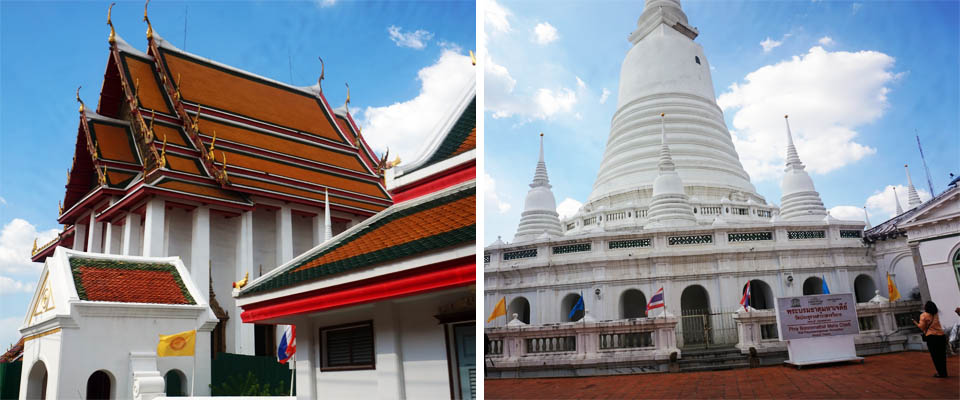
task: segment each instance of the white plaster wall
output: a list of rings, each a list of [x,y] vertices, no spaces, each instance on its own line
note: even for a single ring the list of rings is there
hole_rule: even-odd
[[[900,294],[904,298],[909,298],[912,291],[918,287],[918,281],[912,256],[907,255],[897,258],[890,273],[894,275],[894,281]],[[886,287],[885,280],[883,287]],[[885,274],[883,279],[886,279]]]
[[[164,254],[171,256],[179,256],[189,271],[191,267],[192,212],[176,207],[167,207],[165,214],[164,247],[166,250]],[[203,283],[198,282],[198,285]]]
[[[50,367],[60,365],[61,361],[61,347],[63,340],[63,331],[24,342],[24,348],[19,399],[24,400],[27,398],[28,378],[30,372],[38,361],[42,361],[45,365],[48,374],[47,385],[47,397],[51,399],[58,398],[55,394],[59,392],[61,372]],[[72,397],[78,397],[75,393]]]
[[[276,215],[277,211],[258,208],[253,211],[253,235],[254,257],[253,270],[251,274],[251,279],[261,276],[261,270],[264,274],[278,266],[277,261],[277,219]]]
[[[466,295],[471,295],[466,291],[459,291],[444,295],[422,300],[399,303],[396,307],[401,326],[401,348],[403,359],[404,386],[406,397],[410,399],[449,398],[450,394],[445,336],[443,328],[433,316],[437,314],[440,307],[454,302]]]
[[[319,352],[309,355],[317,360],[316,369],[316,392],[327,398],[337,398],[368,399],[377,398],[378,388],[377,372],[375,369],[369,370],[347,371],[331,371],[321,372],[320,367],[322,362],[320,358],[322,350],[319,344],[319,330],[325,327],[370,320],[374,320],[374,327],[375,331],[379,323],[374,318],[374,309],[373,305],[356,306],[336,311],[324,313],[311,320],[315,328],[309,335]],[[302,392],[298,388],[298,393]]]
[[[227,322],[226,337],[226,347],[228,352],[236,352],[236,336],[234,326],[240,322],[239,311],[232,296],[232,283],[235,279],[237,264],[237,246],[239,238],[240,217],[226,217],[220,214],[211,213],[210,220],[211,227],[210,232],[212,274],[214,292],[218,302],[224,310],[228,312],[230,318]],[[196,282],[199,287],[206,287],[203,282]]]
[[[944,329],[948,329],[958,322],[959,317],[953,310],[960,305],[960,285],[952,264],[952,257],[955,252],[960,251],[960,235],[921,242],[919,247],[930,292],[931,299],[939,308],[940,320]]]
[[[305,252],[313,247],[313,243],[312,218],[303,215],[293,214],[292,219],[293,241],[293,252],[295,257]]]

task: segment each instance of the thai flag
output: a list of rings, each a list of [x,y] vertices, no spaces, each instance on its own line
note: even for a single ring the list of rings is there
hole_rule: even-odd
[[[740,304],[746,311],[750,305],[751,300],[751,296],[750,283],[749,280],[745,288],[744,293],[740,301]]]
[[[664,304],[663,286],[651,297],[651,299],[647,306],[647,313],[654,309],[664,307],[665,303]]]
[[[278,362],[284,364],[296,353],[296,329],[295,325],[289,325],[284,331],[278,345],[277,354]]]

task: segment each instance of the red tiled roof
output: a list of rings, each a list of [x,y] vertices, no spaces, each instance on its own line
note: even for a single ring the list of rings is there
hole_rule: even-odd
[[[71,258],[70,263],[75,285],[81,300],[136,303],[179,304],[197,304],[184,285],[183,281],[175,266],[170,264],[125,262],[116,260],[100,259]]]

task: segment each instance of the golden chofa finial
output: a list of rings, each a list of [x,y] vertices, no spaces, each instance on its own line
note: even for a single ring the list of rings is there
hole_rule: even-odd
[[[393,168],[401,163],[401,159],[399,155],[397,155],[396,159],[387,164],[387,169]]]
[[[222,159],[223,157],[222,166],[222,170],[220,174],[222,180],[226,180],[228,178],[227,167],[227,161],[225,152],[221,151]]]
[[[345,103],[344,105],[345,109],[349,107],[348,106],[350,102],[350,88],[348,83],[345,83],[347,91],[347,93]]]
[[[63,209],[62,202],[60,201],[58,201],[58,206],[59,214],[57,215],[62,215],[63,213]]]
[[[197,111],[195,116],[191,124],[192,128],[195,133],[199,134],[199,120],[202,109],[202,106],[198,105]]]
[[[473,66],[476,66],[476,58],[474,53],[471,49],[469,52],[469,53],[471,60]]]
[[[177,74],[176,87],[176,91],[174,95],[174,100],[175,102],[179,102],[181,98],[180,83],[181,85],[181,74],[179,73]]]
[[[85,107],[83,102],[79,95],[79,92],[82,87],[82,85],[78,87],[76,93],[76,99],[80,104],[78,112],[82,114],[85,112]]]
[[[166,164],[165,151],[167,140],[166,134],[164,134],[162,148],[161,153],[159,159],[159,168],[165,168]]]
[[[322,91],[322,80],[324,79],[325,75],[325,65],[321,57],[317,56],[321,64],[321,73],[318,79],[318,88],[320,88],[321,93]]]
[[[216,140],[216,132],[214,129],[212,138],[207,155],[208,159],[212,161],[216,160],[215,159],[214,149],[214,145]]]
[[[112,13],[112,7],[117,3],[111,3],[111,4],[108,9],[107,25],[111,26],[110,27],[110,34],[108,38],[108,42],[112,45],[113,44],[115,44],[116,38],[114,27],[112,23],[111,17]]]
[[[35,255],[37,251],[38,246],[37,245],[37,239],[35,236],[35,239],[33,243],[32,254],[33,255]]]
[[[153,38],[153,31],[152,26],[149,20],[147,12],[148,6],[150,0],[146,0],[144,7],[144,14],[143,21],[147,23],[148,27],[146,35],[148,40],[152,40]]]

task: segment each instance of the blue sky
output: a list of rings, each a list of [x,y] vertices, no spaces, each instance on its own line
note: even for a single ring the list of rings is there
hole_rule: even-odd
[[[949,172],[960,173],[960,133],[958,121],[960,24],[959,2],[725,1],[685,1],[681,3],[710,63],[714,88],[741,159],[759,193],[772,203],[780,204],[780,183],[786,139],[781,115],[788,113],[800,156],[824,201],[835,217],[862,219],[865,204],[874,225],[890,217],[894,209],[892,186],[896,186],[903,206],[907,207],[904,165],[909,163],[914,184],[925,200],[930,195],[913,132],[919,132],[936,193],[945,189]],[[546,164],[561,213],[572,211],[589,196],[599,166],[616,106],[621,61],[631,46],[627,39],[643,9],[643,2],[589,2],[489,1],[484,8],[485,84],[485,175],[484,245],[499,237],[512,241],[536,162],[538,133],[545,132]]]
[[[177,47],[198,55],[286,83],[301,86],[315,85],[321,69],[316,56],[322,56],[326,64],[324,93],[334,108],[344,103],[346,81],[351,86],[351,106],[368,142],[380,152],[386,148],[410,161],[444,109],[460,92],[454,83],[475,74],[466,51],[476,49],[476,13],[473,1],[415,2],[390,2],[318,0],[292,2],[152,2],[148,12],[155,31]],[[108,56],[106,13],[110,2],[22,2],[0,1],[0,228],[0,352],[19,337],[15,330],[24,314],[41,268],[27,261],[34,237],[41,236],[41,244],[56,234],[57,201],[63,198],[66,173],[73,155],[77,132],[78,116],[74,93],[79,84],[82,98],[90,108],[96,104]],[[118,2],[111,15],[118,35],[139,50],[146,50],[143,2]]]

